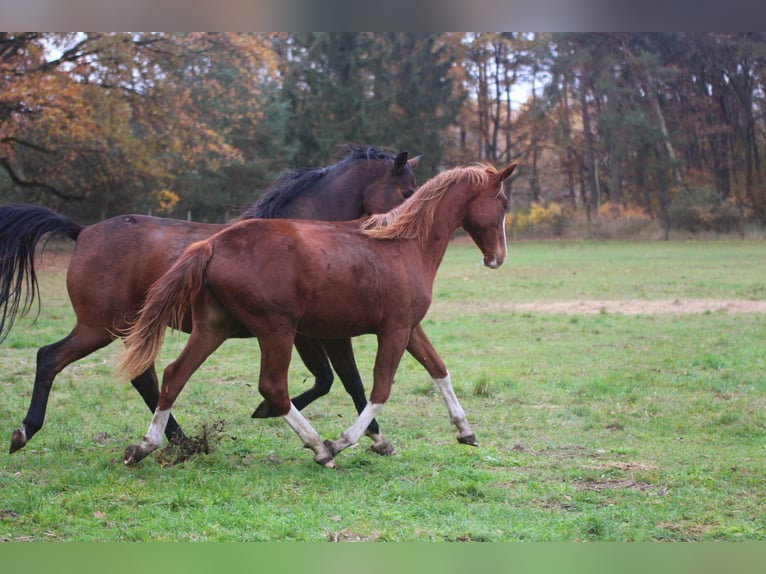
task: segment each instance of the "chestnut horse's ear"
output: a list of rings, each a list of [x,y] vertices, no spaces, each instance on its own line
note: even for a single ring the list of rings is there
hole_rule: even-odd
[[[419,155],[409,160],[408,161],[408,162],[413,169],[417,167],[421,161],[422,155]]]
[[[503,169],[498,172],[498,182],[502,182],[510,176],[514,170],[518,166],[518,162],[513,162]]]
[[[394,171],[398,173],[405,169],[407,165],[408,152],[404,151],[398,154],[394,161]]]

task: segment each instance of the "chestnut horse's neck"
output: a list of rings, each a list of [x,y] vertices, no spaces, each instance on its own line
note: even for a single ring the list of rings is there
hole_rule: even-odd
[[[490,175],[482,166],[456,169],[439,175],[425,183],[415,194],[403,204],[387,213],[371,216],[362,225],[362,230],[366,235],[383,240],[392,239],[403,239],[416,240],[424,257],[424,263],[435,272],[442,260],[453,234],[461,225],[466,215],[470,201],[478,195],[483,186],[488,185]]]
[[[470,200],[476,195],[477,191],[471,187],[466,180],[450,187],[436,205],[430,231],[419,242],[422,246],[421,250],[424,260],[424,264],[428,266],[430,273],[434,278],[443,259],[449,244],[456,230],[460,227],[467,212],[467,206]]]

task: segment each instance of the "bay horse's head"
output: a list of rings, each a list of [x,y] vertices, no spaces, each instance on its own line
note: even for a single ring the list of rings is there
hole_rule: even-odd
[[[391,161],[387,161],[386,172],[372,184],[368,185],[362,199],[364,210],[367,214],[385,213],[402,203],[414,193],[417,188],[413,169],[420,163],[421,155],[408,160],[408,152],[401,152]]]
[[[505,216],[509,206],[509,199],[503,189],[503,181],[509,177],[518,163],[512,163],[500,171],[492,167],[486,167],[487,174],[486,183],[482,183],[473,199],[469,202],[467,212],[462,224],[463,229],[470,235],[482,252],[484,265],[495,270],[502,265],[507,255],[505,224]]]

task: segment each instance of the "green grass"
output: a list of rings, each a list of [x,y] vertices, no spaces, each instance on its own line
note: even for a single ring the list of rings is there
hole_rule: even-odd
[[[717,312],[682,316],[564,315],[500,312],[498,303],[587,299],[766,298],[763,288],[766,250],[761,242],[561,243],[511,243],[507,264],[498,271],[484,270],[475,247],[458,242],[449,248],[435,287],[436,304],[423,326],[450,369],[457,393],[481,444],[477,449],[459,445],[440,398],[423,369],[410,356],[403,358],[391,396],[378,419],[398,453],[385,459],[370,452],[367,439],[337,456],[337,470],[321,469],[282,420],[253,420],[248,416],[260,400],[255,384],[259,357],[255,341],[228,341],[194,376],[182,393],[173,412],[190,434],[223,420],[211,453],[165,467],[154,454],[134,468],[123,467],[122,450],[145,432],[151,415],[128,382],[114,378],[112,367],[118,344],[67,367],[55,381],[44,429],[18,454],[0,454],[0,540],[301,540],[476,541],[669,540],[763,540],[766,536],[766,316]],[[0,350],[0,413],[8,438],[24,417],[31,393],[36,348],[64,336],[73,325],[61,274],[43,273],[44,304],[38,321],[20,320]],[[353,421],[355,412],[340,385],[304,411],[324,438],[334,437]],[[355,340],[358,365],[369,382],[375,347],[373,336]],[[294,393],[307,386],[308,372],[296,358],[290,370]],[[185,338],[179,334],[168,338],[161,365],[175,358]]]

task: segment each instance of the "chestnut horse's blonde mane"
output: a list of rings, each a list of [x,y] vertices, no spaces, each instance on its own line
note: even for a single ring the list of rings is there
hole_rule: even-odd
[[[473,188],[487,186],[490,178],[499,172],[490,164],[474,164],[455,168],[440,173],[426,182],[406,201],[389,212],[373,215],[363,222],[361,229],[365,235],[380,239],[421,239],[429,234],[439,201],[452,185],[466,181]]]

